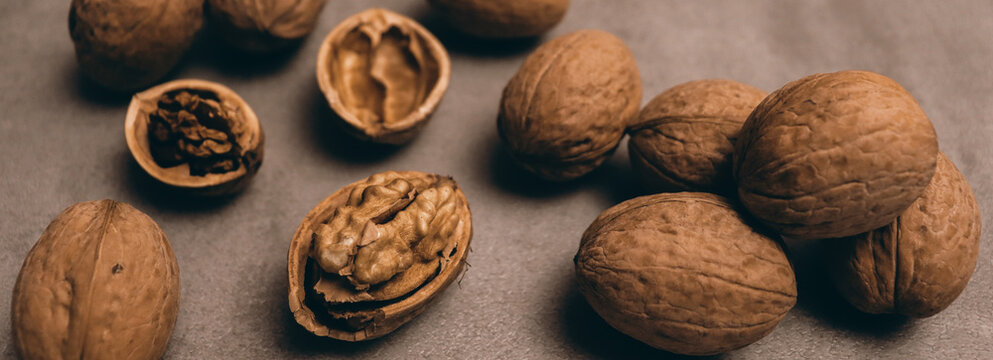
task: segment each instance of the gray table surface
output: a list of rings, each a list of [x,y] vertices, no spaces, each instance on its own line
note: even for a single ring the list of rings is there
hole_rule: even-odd
[[[128,97],[106,94],[80,78],[67,28],[68,1],[0,0],[0,305],[0,355],[13,358],[8,301],[23,258],[55,215],[74,202],[106,198],[124,201],[151,215],[167,233],[179,261],[182,280],[181,308],[166,358],[189,359],[222,358],[671,358],[610,328],[585,304],[574,283],[572,258],[583,230],[603,209],[639,194],[623,145],[605,166],[583,179],[565,185],[541,183],[515,167],[504,153],[494,127],[500,92],[530,51],[549,38],[583,28],[605,29],[623,39],[635,53],[642,75],[645,102],[673,85],[701,78],[730,78],[771,91],[789,81],[812,73],[851,69],[873,70],[896,79],[915,96],[935,124],[941,147],[969,179],[981,206],[985,230],[977,270],[962,296],[944,312],[924,320],[863,315],[852,309],[828,286],[814,243],[793,244],[799,287],[799,302],[772,334],[750,346],[721,356],[728,359],[805,358],[993,358],[993,63],[993,1],[608,1],[574,0],[563,22],[548,35],[536,40],[495,43],[464,38],[441,23],[422,0],[393,1],[329,0],[315,32],[298,49],[284,55],[252,58],[232,54],[207,33],[171,78],[201,78],[224,83],[240,94],[257,112],[267,137],[264,164],[248,190],[224,201],[200,201],[168,196],[131,160],[122,131]],[[472,204],[475,233],[469,270],[458,286],[452,286],[421,316],[384,339],[356,344],[323,341],[302,331],[291,318],[286,302],[286,253],[291,236],[306,213],[324,197],[351,182],[388,169],[410,169],[454,175]],[[331,115],[313,77],[319,40],[340,20],[369,6],[382,6],[419,19],[440,37],[452,56],[452,80],[447,94],[430,123],[413,143],[393,150],[359,143],[340,134],[328,121]]]

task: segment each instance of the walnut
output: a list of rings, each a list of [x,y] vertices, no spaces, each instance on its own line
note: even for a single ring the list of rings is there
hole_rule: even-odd
[[[917,317],[931,316],[947,308],[965,288],[975,268],[980,243],[981,221],[978,204],[966,179],[943,153],[939,153],[936,172],[929,185],[921,196],[894,221],[884,227],[848,238],[829,241],[828,267],[838,291],[853,305],[867,313],[895,313]]]
[[[307,36],[314,28],[327,0],[268,0],[264,1],[244,0],[207,0],[208,10],[212,23],[212,27],[216,27],[222,38],[235,47],[246,51],[263,52],[277,50],[297,42]]]
[[[574,261],[579,289],[596,312],[614,328],[653,347],[680,354],[709,355],[736,349],[757,341],[772,331],[796,302],[796,283],[792,267],[779,243],[748,226],[740,214],[721,196],[703,193],[663,193],[628,200],[605,211],[586,229]]]
[[[569,5],[569,0],[428,0],[432,7],[438,10],[449,22],[452,26],[462,31],[475,36],[491,38],[511,38],[536,36],[546,32],[559,23],[565,15]]]
[[[168,185],[202,195],[220,195],[233,193],[243,188],[259,169],[263,156],[264,135],[254,112],[236,93],[220,84],[199,80],[178,80],[154,87],[135,95],[128,110],[125,133],[129,149],[140,166],[153,177]]]
[[[676,86],[656,96],[640,113],[638,117],[627,129],[631,137],[628,144],[629,154],[634,171],[644,185],[654,192],[700,191],[733,196],[735,188],[731,167],[734,143],[742,124],[751,112],[766,96],[765,92],[751,86],[730,80],[713,79],[687,82]]]
[[[152,219],[129,205],[111,200],[77,203],[66,209],[52,221],[25,259],[14,287],[11,309],[13,340],[21,359],[159,359],[164,353],[177,317],[180,292],[179,269],[167,237]]]
[[[763,100],[745,122],[735,148],[735,173],[740,200],[752,214],[784,235],[799,239],[808,239],[850,236],[880,227],[892,221],[922,193],[933,175],[938,148],[934,129],[924,112],[910,94],[894,81],[882,75],[861,71],[845,71],[835,73],[814,75],[789,83]]]
[[[641,84],[636,63],[631,53],[621,40],[606,32],[595,30],[583,30],[556,38],[540,47],[530,55],[503,91],[498,119],[498,128],[501,138],[508,146],[511,154],[523,167],[547,180],[564,181],[579,177],[595,169],[611,155],[619,143],[629,120],[637,113],[641,99]]]
[[[339,122],[348,133],[360,139],[381,143],[400,144],[410,141],[427,122],[430,115],[439,104],[448,86],[451,71],[449,57],[443,46],[428,30],[412,19],[387,10],[375,8],[354,15],[344,20],[326,36],[319,51],[317,62],[317,77],[320,87],[332,109],[338,116]]]
[[[290,308],[297,322],[313,334],[349,341],[361,341],[384,336],[410,320],[426,308],[431,299],[448,286],[462,271],[471,237],[471,215],[464,195],[451,178],[412,171],[408,172],[383,172],[347,186],[328,197],[310,212],[298,229],[290,246],[288,263]]]
[[[110,89],[128,91],[143,88],[165,76],[179,61],[191,45],[203,22],[203,0],[73,0],[70,5],[69,20],[69,31],[75,47],[77,59],[84,74],[97,83]]]

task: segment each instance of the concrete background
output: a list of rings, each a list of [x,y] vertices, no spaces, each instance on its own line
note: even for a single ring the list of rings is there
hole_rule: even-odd
[[[170,78],[201,78],[224,83],[240,94],[257,112],[267,136],[264,164],[251,186],[238,196],[215,202],[167,195],[133,162],[124,142],[123,125],[128,96],[108,94],[80,78],[67,28],[68,1],[3,0],[0,4],[0,300],[0,314],[6,319],[10,295],[22,261],[47,224],[64,208],[78,201],[110,198],[130,203],[156,220],[170,238],[181,268],[182,292],[180,313],[166,359],[247,358],[671,358],[609,328],[585,303],[574,285],[572,260],[582,231],[603,209],[637,195],[624,144],[605,166],[581,180],[566,184],[545,184],[516,168],[503,152],[494,127],[500,92],[530,51],[550,38],[583,28],[601,28],[625,40],[636,56],[643,77],[644,102],[673,85],[701,78],[729,78],[772,91],[789,81],[812,73],[851,69],[873,70],[896,79],[914,95],[934,122],[942,148],[968,178],[979,201],[985,226],[979,262],[969,287],[950,308],[931,318],[920,320],[862,315],[849,306],[829,287],[813,243],[793,246],[800,292],[798,304],[771,335],[746,348],[723,355],[726,359],[809,358],[993,358],[993,138],[993,1],[608,1],[574,0],[563,22],[545,37],[534,40],[496,43],[464,38],[442,24],[422,0],[390,1],[330,0],[314,33],[297,49],[283,55],[251,58],[232,53],[207,32]],[[310,207],[343,185],[387,169],[410,169],[454,175],[468,196],[475,220],[469,271],[458,286],[452,286],[420,317],[381,340],[352,345],[310,337],[293,322],[286,305],[286,251],[292,234]],[[395,150],[362,144],[343,136],[329,122],[331,114],[316,84],[313,65],[321,38],[343,18],[371,6],[381,6],[419,19],[441,38],[452,57],[452,79],[448,93],[428,126],[413,143]],[[0,357],[14,357],[9,321],[0,319]]]

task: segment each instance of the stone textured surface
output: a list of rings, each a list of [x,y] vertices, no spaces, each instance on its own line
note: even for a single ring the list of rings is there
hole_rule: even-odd
[[[603,210],[637,195],[624,143],[601,169],[571,184],[547,184],[518,169],[503,152],[494,124],[502,90],[537,42],[503,43],[499,46],[459,37],[420,0],[382,0],[375,4],[423,21],[446,44],[452,57],[452,82],[448,93],[422,134],[407,146],[394,150],[362,145],[335,131],[326,101],[314,81],[315,58],[321,38],[341,20],[370,6],[369,1],[329,1],[313,33],[297,52],[280,57],[248,58],[229,54],[208,37],[171,78],[199,77],[229,85],[255,109],[266,133],[266,162],[246,191],[230,199],[195,201],[163,193],[132,160],[122,137],[128,97],[113,98],[81,80],[66,26],[67,1],[3,0],[0,4],[0,110],[0,314],[9,314],[9,297],[23,260],[48,223],[64,208],[77,201],[111,198],[127,202],[153,217],[168,235],[182,271],[182,305],[165,359],[317,359],[378,358],[533,359],[672,358],[611,328],[593,312],[576,289],[572,259],[583,231]],[[625,40],[639,64],[645,94],[657,94],[679,83],[706,78],[729,78],[770,91],[807,74],[856,68],[887,74],[913,93],[935,125],[942,151],[958,166],[975,191],[986,229],[993,229],[993,131],[992,4],[987,0],[930,2],[882,1],[740,1],[572,0],[566,17],[540,42],[583,28],[602,28]],[[286,269],[288,243],[301,220],[320,199],[355,180],[389,169],[448,174],[457,179],[472,206],[474,235],[467,273],[416,319],[394,333],[373,342],[350,344],[321,341],[298,326],[287,308]],[[723,359],[881,358],[886,359],[990,359],[993,351],[993,230],[983,233],[976,272],[963,294],[944,312],[922,321],[864,315],[851,307],[830,287],[827,275],[817,263],[823,251],[813,243],[790,243],[798,278],[798,303],[770,335],[743,349],[728,353]],[[13,358],[9,319],[0,318],[0,358]]]

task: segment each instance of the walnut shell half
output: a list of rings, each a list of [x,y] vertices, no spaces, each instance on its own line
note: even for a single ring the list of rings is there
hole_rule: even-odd
[[[388,172],[377,174],[342,188],[324,200],[308,213],[291,240],[288,256],[289,306],[299,324],[314,334],[346,341],[359,341],[373,339],[386,335],[420,314],[434,298],[462,273],[472,234],[471,214],[464,195],[452,178],[412,171],[402,172]]]
[[[451,71],[449,56],[440,41],[421,25],[411,18],[383,9],[373,8],[354,15],[344,20],[326,36],[318,53],[317,66],[317,81],[330,106],[340,119],[344,129],[357,138],[380,143],[401,144],[410,141],[425,124],[440,102],[448,86]]]
[[[565,15],[569,5],[570,0],[428,0],[432,7],[442,13],[452,26],[462,31],[475,36],[491,38],[511,38],[536,36],[546,32],[559,23]]]
[[[797,293],[794,272],[780,244],[747,225],[740,214],[721,196],[703,193],[663,193],[628,200],[603,212],[584,233],[575,261],[575,268],[580,290],[594,310],[614,328],[653,347],[680,354],[705,355],[720,353],[746,346],[769,334],[795,304]]]
[[[981,220],[977,201],[966,179],[943,153],[939,153],[936,172],[929,185],[921,196],[893,222],[881,228],[848,238],[829,241],[828,269],[840,293],[855,307],[867,313],[894,313],[917,317],[931,316],[947,308],[965,288],[975,268],[980,244]]]
[[[629,153],[633,170],[647,189],[658,192],[699,191],[733,196],[735,190],[732,173],[732,157],[735,141],[743,123],[751,112],[767,96],[765,92],[749,85],[730,80],[718,79],[710,79],[687,82],[676,86],[656,96],[639,114],[628,130],[631,137],[629,143]]]
[[[862,71],[844,71],[835,73],[812,75],[789,83],[763,100],[745,122],[735,146],[734,169],[740,201],[757,218],[784,235],[798,239],[813,239],[851,236],[880,227],[892,221],[921,195],[933,176],[938,148],[934,128],[924,112],[911,95],[895,81],[879,74]]]
[[[144,88],[165,76],[179,61],[192,44],[195,36],[202,26],[204,0],[73,0],[70,5],[69,20],[69,31],[74,44],[77,58],[83,73],[98,84],[111,89],[126,91]]]
[[[134,95],[126,115],[125,136],[130,151],[136,161],[149,175],[167,185],[198,195],[225,195],[240,191],[258,171],[263,158],[264,134],[255,113],[241,97],[223,85],[203,80],[185,79],[164,83]]]
[[[637,114],[641,100],[641,83],[635,59],[622,40],[608,33],[597,30],[581,30],[554,39],[536,49],[525,61],[503,90],[497,124],[500,137],[508,147],[512,156],[525,168],[546,180],[565,181],[585,175],[603,163],[619,144],[629,120]]]
[[[261,52],[277,50],[305,37],[313,30],[327,0],[273,0],[265,1],[243,0],[207,0],[208,8],[212,23],[217,28],[223,39],[235,47],[246,51]]]
[[[14,288],[11,308],[13,342],[22,359],[159,359],[164,352],[171,336],[178,312],[180,292],[179,267],[167,237],[151,218],[127,204],[110,200],[77,203],[67,208],[50,223],[23,263]]]

